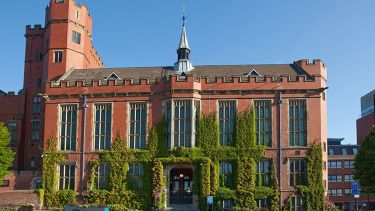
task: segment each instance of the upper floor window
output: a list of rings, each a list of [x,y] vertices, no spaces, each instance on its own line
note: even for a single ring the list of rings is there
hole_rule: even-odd
[[[328,181],[331,182],[342,182],[342,175],[329,175],[328,177]]]
[[[289,172],[290,176],[289,180],[290,182],[290,186],[303,185],[306,183],[306,164],[305,160],[299,159],[291,159],[289,162],[289,167],[290,171]]]
[[[106,150],[110,149],[111,139],[111,123],[112,111],[111,104],[97,104],[99,105],[95,105],[95,119],[94,123],[95,127],[95,150]]]
[[[347,160],[345,161],[344,162],[344,168],[354,168],[354,160]]]
[[[40,137],[40,122],[38,121],[32,121],[31,123],[32,125],[31,130],[32,128],[31,137],[31,141],[39,141]]]
[[[306,211],[306,201],[305,197],[297,196],[292,196],[291,199],[291,210],[294,211]]]
[[[270,160],[261,160],[257,162],[256,167],[256,183],[257,185],[268,186],[270,185],[270,169],[271,165],[270,164]]]
[[[75,165],[71,164],[73,165],[60,165],[59,172],[59,190],[66,189],[70,189],[74,190],[75,188]]]
[[[53,63],[62,63],[63,57],[62,59],[63,55],[63,51],[54,51]]]
[[[345,175],[344,177],[344,181],[347,182],[354,182],[355,181],[354,176],[355,175]]]
[[[60,118],[60,149],[63,150],[68,150],[75,151],[76,149],[76,142],[77,136],[76,132],[77,128],[77,105],[63,105],[62,107],[61,105]]]
[[[290,100],[289,103],[289,141],[290,146],[307,146],[307,139],[306,134],[307,136],[306,127],[307,123],[306,112],[306,101],[304,100]]]
[[[347,151],[346,148],[342,148],[341,151],[342,149],[342,155],[347,155]]]
[[[35,55],[36,59],[35,57],[36,61],[42,61],[43,59],[43,53],[41,52],[37,52]]]
[[[234,126],[236,114],[236,101],[219,101],[219,123],[220,141],[220,145],[223,146],[233,146],[234,138]]]
[[[168,142],[169,148],[173,143],[173,147],[192,147],[192,102],[189,100],[174,100],[166,103],[167,109],[167,120]]]
[[[43,79],[39,78],[37,80],[37,87],[39,87],[39,89],[42,85],[42,80]]]
[[[271,129],[272,128],[271,121],[271,115],[272,117],[271,110],[271,101],[255,101],[254,103],[255,111],[256,131],[256,144],[258,145],[262,145],[271,146],[271,134],[272,136]]]
[[[129,144],[130,148],[135,149],[145,149],[146,147],[147,125],[147,103],[130,103],[129,106],[130,111],[129,132]]]
[[[129,176],[128,185],[130,189],[142,190],[143,188],[144,167],[143,164],[137,163],[136,163],[133,163],[129,164],[129,173],[128,171]]]
[[[79,19],[80,17],[80,11],[76,10],[78,11],[75,11],[75,15],[76,19]]]
[[[96,185],[97,189],[107,189],[108,187],[109,169],[110,167],[108,163],[101,163],[97,166],[96,171]]]
[[[220,162],[219,171],[219,185],[222,187],[234,188],[235,184],[233,172],[232,165],[233,164],[225,161],[221,161],[223,162]]]
[[[342,168],[341,163],[341,161],[329,161],[328,164],[328,168]]]
[[[14,144],[15,140],[16,142],[17,136],[16,137],[17,133],[17,124],[15,122],[12,122],[8,123],[8,129],[10,134],[10,138],[13,144]]]
[[[65,2],[63,1],[65,0],[56,0],[56,3],[60,4]]]
[[[353,149],[353,155],[356,155],[358,152],[357,148],[353,148],[352,151]]]
[[[36,96],[34,97],[33,98],[33,102],[32,106],[33,114],[40,113],[41,103],[41,98],[40,96]]]
[[[328,191],[328,195],[331,196],[342,196],[342,189],[329,189]]]
[[[332,148],[327,149],[329,150],[328,153],[330,155],[334,155],[334,149]]]
[[[73,31],[72,34],[72,41],[77,44],[80,44],[81,42],[81,34],[79,32]]]

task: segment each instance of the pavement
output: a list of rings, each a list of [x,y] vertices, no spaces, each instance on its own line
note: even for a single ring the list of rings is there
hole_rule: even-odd
[[[199,211],[199,208],[197,207],[192,206],[194,205],[188,204],[173,204],[171,205],[165,209],[164,210],[182,211]]]

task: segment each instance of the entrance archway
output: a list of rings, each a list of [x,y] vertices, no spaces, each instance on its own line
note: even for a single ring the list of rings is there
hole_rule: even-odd
[[[170,170],[169,192],[170,190],[169,197],[169,203],[172,204],[193,204],[192,185],[193,174],[192,169],[188,168],[174,168]]]

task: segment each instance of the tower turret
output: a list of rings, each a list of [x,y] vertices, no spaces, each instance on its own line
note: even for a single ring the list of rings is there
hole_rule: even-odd
[[[174,67],[175,71],[182,72],[188,72],[193,69],[192,62],[191,64],[190,57],[190,49],[186,33],[186,19],[185,14],[183,14],[183,18],[182,31],[180,39],[179,46],[177,50],[178,57],[178,61],[175,63]]]

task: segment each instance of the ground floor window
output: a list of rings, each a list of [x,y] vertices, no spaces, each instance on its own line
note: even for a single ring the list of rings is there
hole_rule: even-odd
[[[96,185],[98,189],[106,189],[108,188],[108,184],[109,168],[110,168],[108,163],[100,163],[97,168],[96,170],[96,174],[97,178]]]
[[[74,164],[71,164],[67,165],[60,165],[59,168],[59,190],[67,189],[71,189],[74,190],[75,188],[75,166]]]
[[[227,211],[231,210],[231,209],[233,206],[233,204],[231,200],[221,200],[219,201],[220,211]]]
[[[235,188],[234,187],[235,185],[233,172],[232,165],[231,163],[225,161],[221,161],[223,162],[220,162],[219,171],[219,183],[221,187]]]
[[[265,199],[257,199],[256,202],[256,207],[259,208],[267,208],[268,207],[267,198],[263,198]]]
[[[143,185],[144,169],[144,165],[139,163],[133,163],[129,164],[129,178],[128,185],[130,189],[134,189],[139,190],[143,189]]]
[[[291,199],[292,211],[306,211],[306,199],[304,197],[298,196],[292,196]]]

